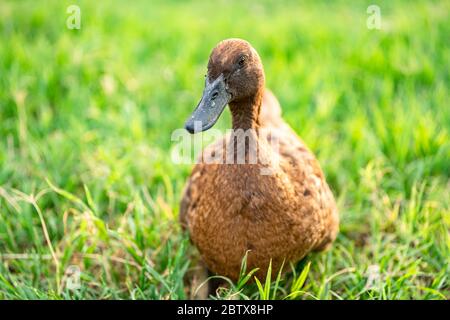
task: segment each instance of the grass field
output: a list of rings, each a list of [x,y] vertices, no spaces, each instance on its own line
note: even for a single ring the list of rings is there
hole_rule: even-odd
[[[450,1],[364,1],[346,2],[248,1],[188,2],[164,1],[0,1],[0,299],[188,299],[193,289],[184,279],[197,266],[198,254],[178,227],[178,209],[182,188],[192,167],[171,162],[171,132],[182,125],[200,98],[209,50],[220,40],[231,37],[247,38],[259,52],[265,66],[267,84],[281,101],[284,117],[316,154],[337,199],[341,218],[341,231],[331,251],[311,254],[273,284],[262,279],[262,290],[253,282],[233,284],[219,292],[218,298],[371,299],[450,299],[450,143],[450,66]],[[382,30],[368,30],[366,8],[371,4],[381,6]],[[66,29],[67,6],[74,3],[81,7],[81,30]],[[80,287],[74,291],[67,284],[74,267],[81,271]],[[229,128],[229,111],[219,122],[219,129]]]

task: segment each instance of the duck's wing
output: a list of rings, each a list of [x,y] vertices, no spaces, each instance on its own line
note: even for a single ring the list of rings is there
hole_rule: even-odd
[[[260,113],[260,124],[264,128],[267,141],[271,142],[272,151],[279,155],[280,159],[280,168],[289,178],[300,194],[306,195],[311,194],[311,199],[318,201],[321,213],[324,217],[324,221],[326,233],[323,238],[322,242],[316,246],[314,250],[321,250],[327,248],[335,239],[338,231],[339,221],[338,213],[335,201],[320,165],[314,154],[292,128],[282,119],[280,106],[276,98],[267,88],[263,97],[263,101]]]
[[[339,228],[339,216],[335,200],[324,174],[318,161],[314,154],[286,123],[282,128],[278,128],[274,130],[280,135],[280,143],[278,147],[278,152],[282,160],[280,164],[283,172],[290,177],[291,182],[295,187],[298,193],[302,198],[304,202],[311,202],[311,207],[318,211],[321,217],[324,228],[324,233],[320,242],[315,246],[314,251],[326,250],[336,238]]]

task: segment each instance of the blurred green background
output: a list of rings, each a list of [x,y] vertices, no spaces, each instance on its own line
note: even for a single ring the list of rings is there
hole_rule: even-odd
[[[0,299],[46,298],[189,299],[195,286],[188,277],[197,264],[199,256],[177,224],[179,196],[192,166],[171,163],[171,131],[180,128],[200,98],[208,55],[218,41],[236,36],[248,40],[260,54],[265,67],[267,84],[282,104],[284,118],[317,155],[339,204],[342,231],[330,252],[309,255],[270,290],[270,298],[323,299],[450,299],[449,268],[450,246],[449,234],[450,148],[449,67],[450,1],[439,1],[167,1],[0,1]],[[266,298],[253,283],[228,285],[217,297]],[[66,26],[67,6],[74,4],[81,8],[81,30],[69,30]],[[381,30],[370,30],[366,27],[368,5],[375,4],[381,8]],[[67,285],[69,266],[77,266],[81,272],[80,288],[72,291]],[[375,285],[368,285],[368,270],[374,264],[380,269]],[[229,111],[219,121],[219,128],[229,128]],[[308,276],[303,284],[298,273]]]

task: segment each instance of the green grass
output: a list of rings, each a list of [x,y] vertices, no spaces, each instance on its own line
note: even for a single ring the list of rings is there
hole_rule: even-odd
[[[450,69],[450,3],[446,1],[377,1],[382,13],[382,30],[366,29],[367,7],[374,1],[346,2],[233,2],[119,1],[0,1],[0,299],[171,299],[188,298],[193,289],[185,280],[197,265],[198,254],[177,224],[180,193],[192,166],[173,164],[170,157],[172,130],[180,128],[200,98],[207,59],[212,47],[223,38],[240,37],[249,40],[259,52],[265,65],[267,83],[280,100],[286,120],[316,153],[336,196],[341,216],[341,231],[331,251],[311,254],[275,281],[250,282],[248,277],[221,290],[218,298],[373,299],[450,299],[450,184],[449,103]],[[67,5],[79,3],[82,13],[81,30],[68,30],[65,26]],[[75,291],[66,287],[67,270],[76,265],[81,269],[81,288]],[[370,287],[368,270],[379,267],[379,281]],[[217,125],[224,130],[230,125],[228,110]]]

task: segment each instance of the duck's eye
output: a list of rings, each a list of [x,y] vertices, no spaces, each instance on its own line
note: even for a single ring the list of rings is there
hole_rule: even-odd
[[[243,56],[239,58],[238,63],[239,68],[241,68],[245,66],[246,58],[246,56]]]

